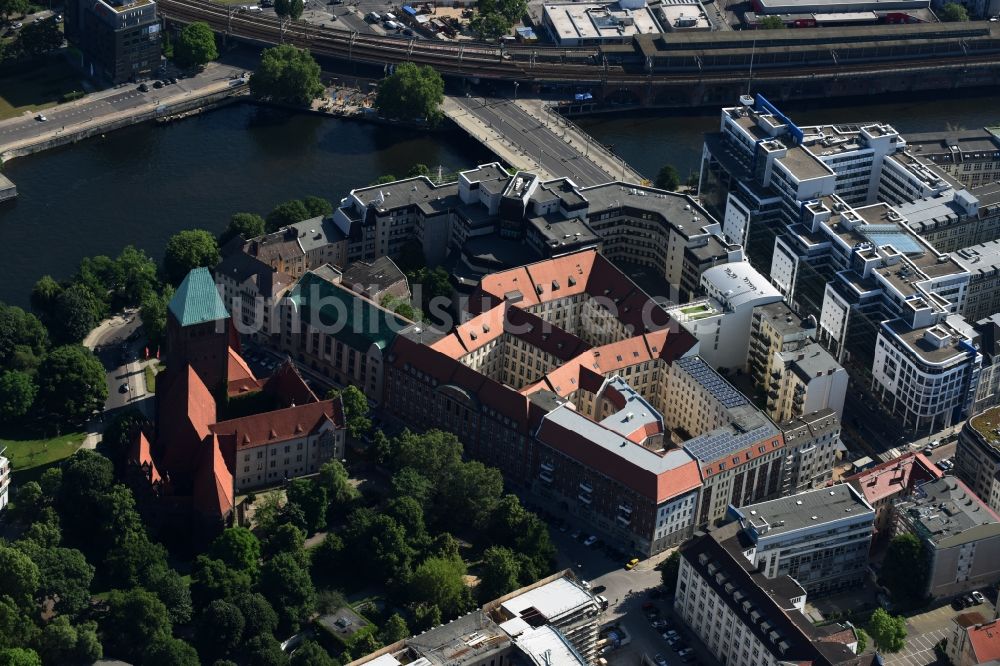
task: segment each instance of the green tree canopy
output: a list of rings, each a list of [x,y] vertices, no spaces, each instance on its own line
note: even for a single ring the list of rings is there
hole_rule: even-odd
[[[368,509],[357,509],[349,516],[346,528],[343,533],[344,544],[353,559],[366,563],[365,576],[373,580],[386,581],[390,580],[401,581],[408,577],[415,552],[407,539],[405,530],[390,516],[376,513]]]
[[[290,522],[286,522],[277,526],[268,536],[262,547],[262,551],[265,559],[274,557],[279,554],[290,554],[297,557],[301,556],[305,538],[305,534],[301,528]]]
[[[72,280],[73,284],[87,287],[98,300],[106,306],[110,301],[112,292],[119,287],[123,278],[120,267],[117,262],[104,254],[91,257],[85,257],[80,261],[77,271]]]
[[[297,631],[301,624],[307,621],[316,601],[315,591],[309,575],[296,556],[289,553],[280,553],[264,564],[260,575],[259,590],[273,605],[283,626],[292,631]]]
[[[764,16],[759,23],[759,27],[762,29],[784,29],[787,27],[782,19],[777,16]]]
[[[117,286],[117,297],[122,304],[130,306],[139,306],[148,293],[154,292],[158,285],[156,264],[144,251],[129,245],[122,250],[116,260],[121,281]]]
[[[388,118],[411,119],[425,118],[428,123],[436,123],[441,117],[440,107],[444,96],[444,83],[440,74],[430,66],[419,66],[413,63],[402,63],[396,67],[393,73],[380,82],[375,103],[376,107],[382,115]]]
[[[429,557],[415,568],[407,584],[408,596],[416,603],[430,603],[440,608],[443,617],[452,618],[468,610],[472,602],[470,590],[465,584],[466,566],[460,558]]]
[[[266,634],[254,637],[247,644],[246,648],[249,658],[249,666],[286,666],[289,662],[287,657],[281,649],[280,644],[274,637]]]
[[[56,280],[49,275],[45,275],[35,283],[32,290],[31,297],[31,307],[34,313],[40,317],[43,321],[50,321],[54,313],[56,300],[61,293],[63,288]]]
[[[200,554],[195,560],[192,570],[191,587],[191,594],[195,608],[200,609],[204,608],[212,601],[216,599],[230,600],[249,592],[252,582],[248,573],[244,571],[230,568],[222,561]]]
[[[0,666],[42,666],[42,662],[39,656],[34,650],[27,648],[12,647],[8,648],[0,649]]]
[[[164,564],[153,567],[148,573],[144,586],[153,591],[166,607],[172,623],[177,624],[186,624],[191,620],[193,613],[193,604],[189,585],[177,571]]]
[[[158,636],[144,652],[143,666],[201,666],[198,654],[192,646],[184,641],[170,636]]]
[[[411,636],[411,633],[404,619],[397,613],[393,613],[384,624],[379,632],[378,637],[381,643],[387,646]]]
[[[50,599],[53,603],[53,607],[58,613],[74,616],[81,613],[88,608],[91,594],[90,587],[96,570],[86,560],[82,552],[76,549],[50,546],[37,543],[33,540],[23,540],[16,543],[17,547],[35,563],[39,571],[39,585],[36,591],[35,599],[38,604]]]
[[[40,584],[40,570],[36,563],[27,555],[15,548],[0,544],[0,593],[10,598],[21,607],[27,609],[33,606],[35,596]]]
[[[50,417],[65,422],[83,422],[95,412],[103,409],[108,393],[104,367],[91,351],[79,345],[66,345],[55,349],[46,357],[39,368],[37,402]]]
[[[259,569],[259,562],[261,555],[261,546],[257,537],[248,529],[238,526],[225,529],[213,542],[209,553],[211,557],[221,561],[229,568],[247,573],[255,579]]]
[[[202,67],[219,56],[214,34],[208,24],[203,22],[194,22],[184,26],[174,44],[174,59],[177,65],[183,68]]]
[[[287,44],[284,44],[265,50],[259,66],[250,79],[250,88],[254,95],[305,106],[323,93],[324,88],[320,79],[321,69],[309,52]],[[294,4],[301,0],[292,0]]]
[[[28,414],[37,393],[37,389],[31,376],[25,372],[13,370],[0,373],[0,422],[12,423],[18,421]]]
[[[893,598],[897,603],[908,604],[921,600],[925,593],[929,571],[928,561],[921,542],[914,534],[906,532],[895,537],[889,543],[884,560],[885,564],[880,571],[880,582],[888,588]]]
[[[676,168],[672,164],[667,164],[661,168],[657,175],[655,183],[656,187],[662,189],[670,191],[676,191],[680,184],[680,179]]]
[[[200,267],[213,267],[220,259],[218,244],[214,236],[207,231],[198,229],[180,231],[168,240],[164,258],[164,268],[168,281],[177,286],[191,270]]]
[[[275,0],[275,4],[274,8],[277,15],[281,18],[297,20],[301,17],[304,9],[304,4],[303,0]]]
[[[427,177],[431,176],[431,170],[427,165],[420,163],[415,163],[408,171],[406,175],[407,178],[417,177],[422,176]]]
[[[311,534],[323,529],[327,523],[328,498],[326,489],[319,483],[311,479],[299,478],[289,482],[286,488],[286,495],[289,503],[297,505],[302,511],[305,518],[307,532]]]
[[[140,315],[151,350],[165,342],[168,305],[174,294],[173,286],[166,284],[161,292],[152,291],[146,294],[141,303]]]
[[[244,631],[246,636],[272,635],[279,625],[279,619],[272,606],[261,593],[245,593],[235,597],[233,601],[244,617],[245,625]]]
[[[147,647],[159,640],[167,639],[171,636],[172,627],[166,607],[154,594],[141,588],[136,588],[126,591],[113,589],[107,596],[108,612],[102,622],[103,643],[108,647],[109,653],[134,661],[141,661]]]
[[[484,603],[500,597],[518,587],[520,572],[520,567],[515,553],[505,546],[491,546],[484,551],[481,567],[477,592],[480,602]]]
[[[243,212],[239,212],[232,215],[229,223],[226,229],[220,236],[219,242],[221,246],[238,235],[242,235],[244,239],[249,239],[261,236],[265,233],[265,222],[264,218],[256,214]]]
[[[290,660],[291,666],[334,666],[338,663],[332,658],[320,644],[314,641],[306,641],[292,653]]]
[[[960,4],[952,2],[948,2],[942,6],[938,13],[942,21],[947,22],[960,22],[969,21],[970,18],[966,7]]]
[[[878,650],[882,652],[897,653],[905,647],[905,639],[907,635],[906,620],[903,616],[892,616],[884,608],[877,608],[873,613],[868,623],[867,632],[873,640]]]
[[[117,413],[111,423],[105,428],[99,448],[100,452],[112,461],[119,474],[123,474],[125,459],[134,438],[142,427],[149,425],[148,420],[142,412],[134,407],[130,407],[125,410]]]
[[[197,642],[203,654],[222,656],[227,654],[238,646],[244,634],[245,620],[241,612],[237,606],[224,600],[214,600],[200,613],[197,624]]]
[[[309,210],[301,200],[293,199],[278,205],[266,216],[266,228],[269,233],[290,225],[311,218]]]
[[[4,22],[8,22],[11,18],[25,15],[28,11],[31,3],[27,0],[0,0],[0,17]]]
[[[371,421],[368,417],[369,409],[369,403],[363,392],[354,385],[350,385],[340,390],[333,390],[327,395],[328,399],[334,399],[339,396],[342,401],[348,433],[351,437],[357,439],[366,434],[371,428]]]
[[[310,217],[329,216],[333,211],[333,205],[327,200],[317,196],[307,196],[301,201],[308,211]]]
[[[495,41],[502,37],[510,34],[513,27],[513,23],[501,13],[494,11],[484,13],[478,11],[470,22],[470,28],[474,32],[482,39],[488,41]]]
[[[378,185],[390,183],[400,180],[395,176],[391,174],[385,174],[380,176],[375,180],[370,183],[370,185]]]
[[[94,293],[89,287],[81,284],[74,284],[61,292],[56,300],[54,312],[54,321],[59,323],[54,328],[54,335],[56,341],[64,344],[81,342],[91,330],[95,328],[106,312],[106,306]]]
[[[42,323],[35,315],[28,313],[16,306],[8,306],[0,301],[0,368],[9,369],[31,370],[35,368],[48,347],[48,333]]]
[[[679,573],[680,555],[679,551],[676,550],[657,565],[657,569],[661,574],[661,582],[667,594],[672,595],[675,593]]]
[[[62,46],[64,38],[58,24],[51,18],[33,22],[26,25],[20,31],[15,43],[16,48],[26,57],[36,57],[57,49]]]

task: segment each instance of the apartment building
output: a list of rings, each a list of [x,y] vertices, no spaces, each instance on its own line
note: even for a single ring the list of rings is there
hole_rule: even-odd
[[[964,482],[977,496],[983,500],[995,511],[1000,511],[1000,408],[992,407],[969,418],[963,426],[959,434],[954,459],[955,465],[954,474]]]
[[[969,413],[974,404],[982,358],[968,329],[960,318],[950,319],[930,327],[915,328],[898,319],[881,323],[872,370],[872,389],[889,412],[900,419],[904,427],[923,432],[934,432],[958,423]]]
[[[160,64],[162,28],[155,1],[151,0],[71,0],[65,4],[65,33],[68,40],[79,50],[82,68],[88,76],[115,85],[149,77]]]
[[[413,323],[341,285],[342,275],[330,266],[323,266],[304,273],[288,291],[280,306],[278,348],[308,367],[340,384],[355,384],[372,400],[379,401],[383,391],[384,355],[398,331]]]
[[[832,410],[838,418],[842,417],[848,384],[848,375],[842,366],[818,343],[813,342],[794,351],[778,352],[775,356],[766,384],[767,406],[768,416],[776,421],[786,421],[804,414],[826,409]]]
[[[697,460],[703,481],[695,525],[705,525],[723,519],[729,505],[747,504],[777,495],[781,486],[784,452],[782,432],[741,393],[726,381],[698,356],[688,356],[674,361],[670,367],[668,380],[672,396],[664,414],[685,451]]]
[[[898,498],[910,495],[916,486],[943,477],[942,472],[928,459],[920,453],[908,452],[898,458],[876,465],[851,476],[844,478],[844,482],[852,485],[875,510],[874,531],[874,540],[879,541],[888,539],[892,532],[894,503]]]
[[[233,479],[235,491],[241,494],[253,489],[272,486],[283,481],[318,472],[321,465],[331,460],[343,459],[345,448],[345,433],[339,401],[328,400],[276,410],[212,424],[209,428],[226,451],[233,451]]]
[[[1000,660],[1000,621],[996,618],[989,620],[976,610],[958,615],[953,618],[954,625],[945,645],[945,652],[951,664],[955,666],[973,666],[992,663]]]
[[[898,204],[896,208],[906,221],[909,229],[929,242],[938,252],[953,252],[965,247],[1000,239],[1000,183],[990,183],[967,189],[952,188],[932,196]]]
[[[689,541],[682,546],[674,608],[677,614],[700,639],[719,662],[736,666],[768,666],[791,663],[831,666],[842,664],[861,666],[875,662],[879,658],[873,654],[858,656],[854,651],[857,645],[854,633],[839,626],[817,628],[803,615],[807,594],[800,584],[786,574],[768,578],[745,557],[740,523],[732,522]]]
[[[1000,405],[1000,313],[995,313],[976,322],[972,327],[977,335],[977,345],[983,357],[978,385],[976,391],[974,407],[969,414],[978,414],[991,407]]]
[[[702,307],[710,308],[714,316],[709,316],[699,308],[700,301],[680,306],[670,310],[672,316],[677,316],[680,324],[696,335],[700,342],[699,355],[715,369],[735,371],[746,369],[751,337],[752,317],[755,308],[771,303],[780,302],[782,298],[780,293],[746,261],[723,263],[702,272],[699,291],[707,296]]]
[[[848,484],[837,484],[755,504],[730,509],[730,514],[741,524],[746,541],[743,555],[768,578],[790,576],[812,597],[839,592],[862,585],[866,578],[875,512],[859,493]]]
[[[0,511],[3,511],[7,506],[9,502],[9,492],[11,476],[11,465],[9,459],[4,456],[5,449],[0,449]]]
[[[949,255],[952,260],[970,275],[967,297],[960,312],[968,321],[978,321],[1000,312],[1000,241],[995,240],[990,242],[967,246]]]
[[[778,426],[782,433],[785,447],[784,471],[780,494],[785,495],[824,486],[832,479],[832,471],[836,462],[840,438],[841,423],[836,412],[828,407],[781,422]]]
[[[992,127],[974,129],[908,134],[906,138],[910,150],[921,158],[930,162],[970,188],[993,181],[1000,181],[1000,128]]]
[[[287,274],[295,278],[301,277],[307,271],[315,269],[327,264],[342,267],[348,264],[348,239],[330,217],[315,217],[291,225],[257,238],[246,240],[241,248],[244,253],[270,266],[277,272]]]
[[[752,317],[748,363],[750,372],[757,386],[763,386],[772,372],[781,372],[780,368],[775,367],[777,362],[777,354],[784,352],[794,352],[814,341],[816,333],[816,320],[813,316],[800,317],[782,301],[755,307]]]
[[[600,606],[593,595],[574,577],[572,571],[566,570],[543,579],[530,586],[514,591],[448,623],[384,647],[373,653],[350,662],[350,666],[400,666],[404,664],[422,664],[426,666],[499,666],[521,664],[540,666],[585,666],[596,662]]]
[[[385,256],[370,262],[359,261],[351,263],[344,268],[340,282],[356,293],[360,294],[372,301],[381,304],[383,299],[387,298],[399,301],[408,302],[411,297],[410,287],[406,276],[389,256]]]
[[[290,274],[281,272],[257,258],[241,251],[234,251],[223,257],[213,270],[215,281],[220,290],[223,301],[238,332],[260,343],[277,343],[278,331],[277,305],[295,280]]]
[[[948,597],[993,584],[1000,578],[1000,517],[966,485],[955,476],[944,477],[918,485],[910,495],[896,500],[894,507],[894,535],[910,531],[922,541],[929,563],[930,572],[924,594],[936,598]]]

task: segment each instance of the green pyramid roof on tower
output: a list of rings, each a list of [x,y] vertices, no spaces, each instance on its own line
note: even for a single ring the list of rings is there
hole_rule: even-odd
[[[189,272],[176,291],[168,306],[169,310],[182,327],[228,318],[229,314],[219,294],[215,283],[207,268],[199,267]]]

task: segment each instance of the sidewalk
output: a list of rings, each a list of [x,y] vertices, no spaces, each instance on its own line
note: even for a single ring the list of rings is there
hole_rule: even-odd
[[[478,140],[499,158],[515,169],[529,171],[537,175],[545,181],[555,177],[543,168],[538,162],[523,154],[517,146],[507,140],[501,133],[470,113],[449,96],[445,96],[442,108],[444,114],[470,135]]]

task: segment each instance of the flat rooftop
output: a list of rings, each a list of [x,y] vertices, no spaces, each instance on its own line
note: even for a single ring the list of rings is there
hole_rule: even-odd
[[[980,539],[1000,535],[1000,518],[962,482],[953,476],[945,476],[918,486],[910,496],[897,503],[896,510],[905,513],[907,519],[921,537],[927,539],[940,547],[952,547]]]
[[[540,616],[548,623],[557,622],[561,617],[586,605],[596,603],[592,594],[575,581],[564,576],[550,582],[532,589],[503,602],[500,606],[510,617]]]
[[[744,506],[736,510],[744,527],[749,530],[751,538],[757,539],[774,537],[801,529],[861,516],[874,516],[874,510],[850,485],[841,483],[830,487],[813,490],[782,498]]]
[[[821,161],[802,146],[791,146],[787,151],[786,155],[776,159],[781,163],[800,181],[824,177],[833,175],[833,171]]]
[[[613,40],[620,41],[639,34],[662,33],[660,26],[649,7],[637,9],[623,9],[616,3],[544,3],[543,9],[548,25],[554,28],[556,40]]]
[[[925,339],[928,328],[911,329],[905,322],[900,319],[896,319],[882,324],[886,327],[900,339],[924,361],[935,364],[942,364],[954,359],[964,358],[971,352],[960,346],[960,341],[955,331],[941,325],[937,325],[929,329],[939,329],[949,334],[951,339],[948,343],[938,347]]]

